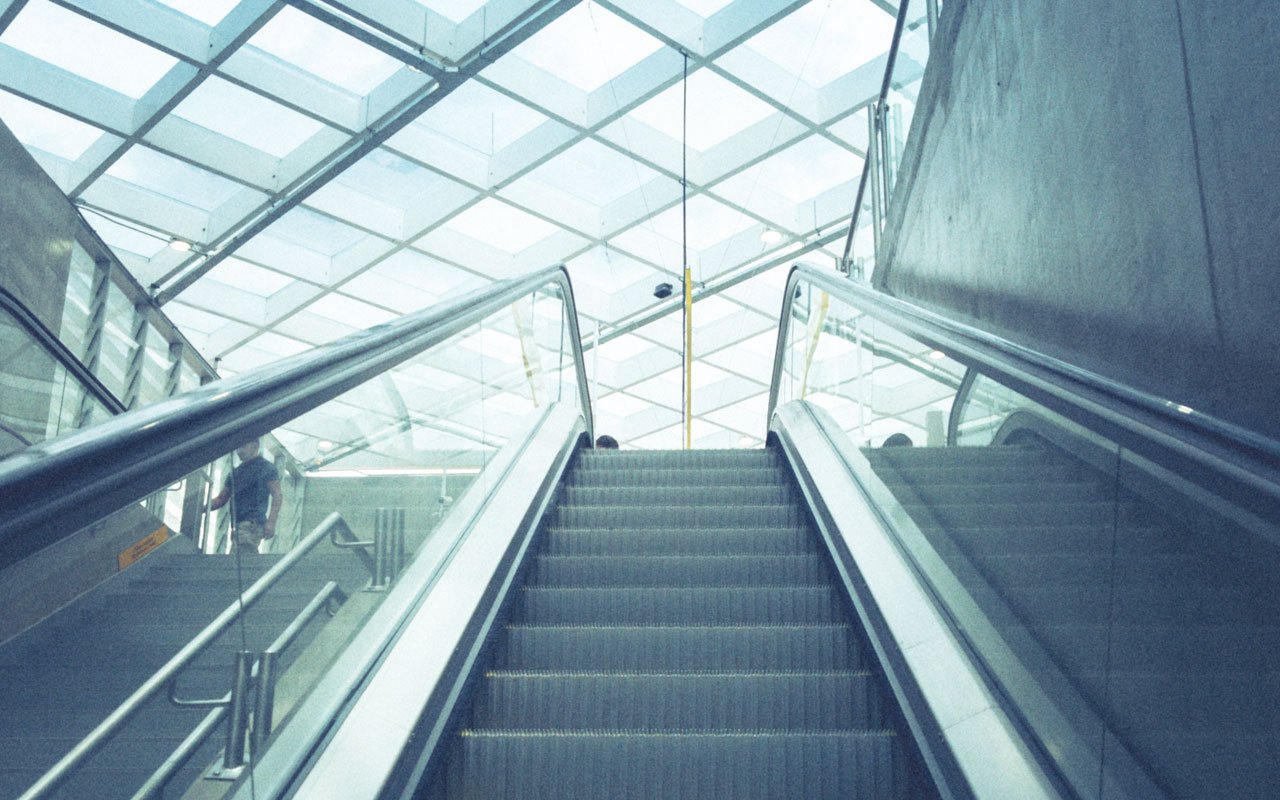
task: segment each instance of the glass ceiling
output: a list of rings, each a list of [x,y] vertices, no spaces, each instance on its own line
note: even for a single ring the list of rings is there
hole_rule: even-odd
[[[895,21],[891,0],[406,0],[129,0],[0,0],[0,119],[22,141],[140,281],[153,287],[168,314],[225,374],[242,371],[490,282],[562,262],[569,265],[578,301],[588,353],[598,429],[630,447],[679,447],[681,440],[680,314],[651,296],[656,283],[679,283],[683,237],[680,182],[683,144],[688,158],[688,257],[700,295],[694,310],[695,447],[760,446],[765,432],[764,411],[785,271],[795,259],[833,265],[841,240],[820,248],[816,239],[843,228],[851,212],[867,139],[865,107],[878,91]],[[688,121],[684,126],[684,53],[688,53]],[[193,244],[189,253],[166,246],[175,237]],[[720,281],[751,275],[720,292]]]

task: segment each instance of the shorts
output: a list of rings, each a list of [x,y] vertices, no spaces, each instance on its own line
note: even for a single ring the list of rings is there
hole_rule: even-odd
[[[237,523],[235,528],[237,548],[243,548],[248,552],[257,553],[264,536],[264,523],[251,520],[244,520]]]

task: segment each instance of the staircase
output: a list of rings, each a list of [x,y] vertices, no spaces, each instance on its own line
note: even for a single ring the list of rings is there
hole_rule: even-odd
[[[754,798],[936,798],[888,694],[860,628],[832,578],[825,553],[779,457],[771,451],[586,452],[581,454],[526,574],[507,625],[493,636],[491,664],[476,681],[471,703],[427,796],[435,798],[683,798],[748,800]]]
[[[1227,525],[1210,526],[1205,519],[1176,518],[1048,443],[1040,445],[969,448],[896,448],[865,451],[870,461],[931,544],[1017,651],[1019,642],[1033,641],[1040,653],[1018,652],[1031,672],[1059,671],[1110,726],[1163,793],[1174,798],[1274,798],[1280,776],[1280,572],[1275,546]],[[1080,732],[1096,742],[1098,729]]]
[[[16,798],[233,601],[239,590],[233,556],[204,556],[182,550],[186,540],[177,539],[39,625],[0,646],[0,778],[0,798]],[[60,798],[106,800],[129,798],[209,711],[173,707],[161,692],[53,796]],[[244,633],[249,651],[257,652],[267,647],[328,580],[336,580],[350,594],[367,584],[368,571],[349,553],[316,551],[303,558],[247,614]],[[242,647],[241,628],[235,625],[179,676],[181,697],[204,699],[224,695],[230,688],[234,652]],[[220,752],[226,735],[220,727],[171,783],[166,797],[179,797]],[[255,554],[243,559],[243,585],[246,589],[281,557]],[[326,619],[322,614],[281,658],[286,670]]]

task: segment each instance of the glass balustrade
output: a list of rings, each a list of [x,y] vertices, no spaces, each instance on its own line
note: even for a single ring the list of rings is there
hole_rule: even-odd
[[[824,410],[863,452],[857,470],[876,501],[885,503],[897,537],[999,687],[1016,721],[1034,734],[1050,762],[1082,797],[1265,797],[1280,780],[1280,761],[1263,755],[1275,742],[1274,708],[1280,707],[1275,620],[1280,614],[1280,526],[1215,498],[1212,487],[1195,487],[1116,442],[1091,432],[919,338],[911,337],[813,285],[800,283],[785,329],[777,403],[802,399]]]

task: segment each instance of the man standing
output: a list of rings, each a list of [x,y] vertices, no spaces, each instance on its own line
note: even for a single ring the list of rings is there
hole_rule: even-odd
[[[212,501],[210,508],[215,511],[231,500],[236,545],[256,554],[261,542],[274,536],[276,522],[282,503],[282,494],[277,469],[260,455],[260,442],[253,440],[237,448],[235,452],[240,460],[223,489]]]

